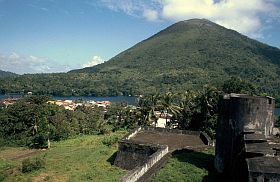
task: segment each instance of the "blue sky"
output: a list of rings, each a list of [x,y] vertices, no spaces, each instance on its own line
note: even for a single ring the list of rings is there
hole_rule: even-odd
[[[29,73],[56,72],[63,72],[78,68],[95,65],[108,60],[112,57],[174,23],[178,21],[194,18],[206,18],[219,24],[238,31],[248,36],[273,46],[280,47],[280,0],[247,0],[243,2],[239,0],[130,0],[0,0],[0,70],[16,72],[20,74]]]

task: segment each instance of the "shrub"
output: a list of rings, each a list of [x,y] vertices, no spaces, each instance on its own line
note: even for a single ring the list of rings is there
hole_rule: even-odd
[[[107,136],[102,139],[102,144],[103,144],[109,147],[110,146],[111,146],[116,143],[119,139],[117,136]]]
[[[26,173],[38,170],[44,167],[45,165],[45,161],[43,159],[37,158],[32,159],[28,158],[22,161],[22,172],[25,173]]]
[[[35,149],[42,148],[47,148],[47,136],[42,134],[37,134],[39,135],[34,136],[31,141],[30,147],[33,148],[37,148]]]
[[[106,124],[104,125],[100,128],[100,133],[103,134],[107,134],[111,133],[112,129],[113,131],[113,126]]]

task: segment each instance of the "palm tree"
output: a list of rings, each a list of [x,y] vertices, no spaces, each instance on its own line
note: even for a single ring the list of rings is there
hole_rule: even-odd
[[[37,119],[35,119],[35,120],[31,127],[33,137],[37,132],[38,130],[38,126],[39,127],[37,123]]]
[[[189,123],[192,119],[192,116],[195,111],[196,113],[197,107],[197,103],[196,101],[197,93],[193,91],[186,91],[185,93],[181,95],[180,106],[180,112],[178,117],[177,118],[178,127],[181,129],[189,129]]]
[[[170,114],[174,116],[175,118],[180,112],[180,107],[173,102],[174,98],[176,95],[170,92],[165,93],[163,96],[162,96],[158,107],[162,109],[162,110],[166,112],[165,114],[166,118],[166,124],[167,122],[167,116]]]
[[[138,112],[139,112],[141,116],[140,123],[142,125],[148,125],[154,122],[156,125],[158,118],[155,114],[155,112],[158,106],[159,95],[151,95],[147,97],[139,97],[138,100]]]
[[[207,124],[210,117],[214,115],[216,112],[216,108],[218,100],[219,94],[217,88],[208,86],[209,85],[205,85],[203,88],[202,92],[200,93],[199,102],[200,108],[203,115],[204,121],[202,130],[203,129],[207,128]]]

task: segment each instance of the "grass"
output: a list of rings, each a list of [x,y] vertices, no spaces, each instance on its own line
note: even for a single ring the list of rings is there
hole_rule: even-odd
[[[7,172],[9,168],[13,167],[14,169],[12,173],[3,177],[3,181],[50,181],[59,182],[70,181],[95,181],[97,182],[116,181],[126,174],[126,171],[112,165],[113,159],[117,150],[116,144],[108,146],[101,143],[108,138],[116,137],[120,138],[125,134],[123,131],[109,135],[102,135],[80,136],[76,138],[54,143],[52,143],[52,148],[49,150],[36,153],[33,157],[41,158],[45,161],[45,165],[43,169],[29,173],[21,173],[21,161],[13,161],[0,159],[0,172]],[[0,154],[9,153],[9,149],[13,152],[17,150],[16,148],[8,148],[0,151]],[[20,147],[19,150],[23,150]]]
[[[182,151],[175,153],[163,168],[155,176],[152,181],[155,182],[192,182],[199,182],[206,181],[211,182],[218,181],[217,174],[214,168],[214,149],[209,149],[201,152]]]
[[[7,177],[14,166],[13,162],[0,159],[0,181],[2,181]]]
[[[8,182],[19,181],[24,182],[35,181],[40,181],[63,182],[67,181],[71,182],[82,181],[108,182],[117,181],[126,174],[126,171],[112,165],[117,149],[115,142],[116,138],[120,138],[126,134],[125,132],[120,132],[107,135],[100,135],[80,136],[76,138],[54,143],[53,142],[51,150],[32,152],[32,158],[39,158],[45,161],[45,165],[42,169],[28,173],[21,173],[21,163],[24,158],[18,157],[23,154],[26,155],[30,150],[23,148],[2,148],[0,151],[0,181]],[[209,149],[201,152],[182,151],[174,153],[172,157],[153,179],[152,182],[178,182],[182,181],[186,182],[217,181],[217,175],[214,169],[214,149]]]

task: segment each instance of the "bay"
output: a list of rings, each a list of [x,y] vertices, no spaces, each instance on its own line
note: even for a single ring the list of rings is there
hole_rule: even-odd
[[[1,99],[12,98],[19,98],[23,95],[17,94],[10,94],[8,95],[0,94],[0,101]]]
[[[275,108],[274,115],[276,116],[280,116],[280,108]]]

